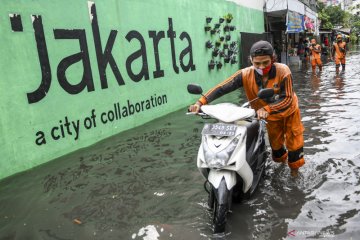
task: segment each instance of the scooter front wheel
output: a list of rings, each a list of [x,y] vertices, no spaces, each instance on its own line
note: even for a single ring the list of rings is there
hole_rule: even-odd
[[[214,233],[220,233],[225,232],[226,222],[226,217],[228,210],[227,204],[219,204],[215,197],[213,215]]]
[[[218,189],[213,188],[212,186],[212,191],[214,195],[214,200],[213,217],[214,233],[221,233],[225,232],[227,216],[227,214],[230,208],[232,200],[232,191],[231,191],[227,189],[225,179],[223,178],[220,184]]]

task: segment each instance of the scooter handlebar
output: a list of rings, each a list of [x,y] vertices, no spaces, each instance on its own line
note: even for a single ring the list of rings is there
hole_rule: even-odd
[[[256,117],[254,117],[253,120],[258,120],[258,121],[263,123],[265,124],[269,123],[264,119],[259,119]]]
[[[201,112],[195,113],[197,112],[186,112],[186,115],[194,115],[207,116],[207,114]]]

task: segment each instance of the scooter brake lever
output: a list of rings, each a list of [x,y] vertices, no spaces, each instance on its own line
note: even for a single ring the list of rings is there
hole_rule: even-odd
[[[265,124],[269,123],[264,119],[259,119],[259,121],[264,123]],[[251,118],[254,120],[258,120],[258,118],[254,117],[255,118]]]
[[[186,112],[186,115],[194,115],[207,116],[207,114],[201,112],[197,113],[193,112]]]

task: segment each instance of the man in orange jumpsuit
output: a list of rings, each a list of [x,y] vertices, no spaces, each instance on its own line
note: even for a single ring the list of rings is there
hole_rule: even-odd
[[[339,73],[340,63],[341,63],[343,72],[345,69],[345,65],[346,47],[346,42],[342,41],[342,36],[343,35],[339,34],[337,36],[337,40],[336,44],[335,42],[333,43],[332,52],[332,60],[333,60],[335,56],[336,72],[337,73]]]
[[[303,134],[304,128],[301,121],[300,110],[298,104],[298,99],[293,89],[293,81],[290,69],[286,65],[274,62],[274,53],[273,48],[269,42],[263,41],[254,43],[250,50],[250,54],[252,66],[239,70],[221,83],[211,89],[194,104],[189,107],[189,111],[199,113],[200,106],[208,103],[220,97],[241,87],[244,88],[248,101],[255,99],[259,90],[263,88],[273,88],[275,91],[275,96],[270,99],[262,100],[258,100],[251,103],[251,107],[256,110],[258,118],[267,119],[267,130],[272,151],[273,161],[287,163],[291,170],[291,175],[297,176],[298,170],[305,162],[303,148],[304,143]]]
[[[321,46],[318,44],[317,44],[315,39],[312,39],[311,41],[311,45],[309,49],[311,54],[310,55],[310,60],[312,67],[313,74],[315,72],[316,66],[316,64],[319,68],[319,71],[322,71],[321,51]]]

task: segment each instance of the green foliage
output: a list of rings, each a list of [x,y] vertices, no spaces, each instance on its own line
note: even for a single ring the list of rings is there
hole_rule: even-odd
[[[335,27],[335,26],[339,26],[350,27],[349,24],[349,19],[351,18],[351,14],[348,13],[342,10],[340,6],[326,6],[322,3],[318,1],[318,17],[321,21],[321,28],[326,29],[331,29]]]
[[[317,4],[317,8],[318,12],[320,12],[327,6],[322,2],[318,1]]]
[[[347,28],[351,28],[352,35],[349,37],[353,39],[351,41],[356,40],[357,37],[360,33],[360,16],[354,15],[341,9],[341,7],[339,6],[326,6],[322,3],[318,1],[318,18],[320,19],[321,23],[321,24],[320,28],[325,29],[332,29],[336,26],[341,26]]]
[[[343,22],[343,26],[346,28],[351,28],[351,20],[353,15],[352,14],[348,12],[344,12]]]
[[[323,9],[324,14],[325,13],[329,16],[329,20],[333,26],[338,25],[344,25],[344,21],[345,11],[342,10],[340,6],[329,6]]]
[[[225,20],[230,21],[233,19],[233,15],[230,13],[229,13],[225,15],[224,18]]]
[[[360,20],[355,22],[354,21],[352,28],[353,26],[354,30],[357,30],[355,31],[360,32]]]
[[[360,16],[354,15],[350,18],[350,20],[349,21],[351,29],[352,35],[351,33],[350,38],[353,42],[354,39],[355,41],[358,40],[358,36],[360,35]]]
[[[357,33],[351,33],[350,36],[350,41],[354,43],[355,42],[359,39],[358,38],[356,34]]]
[[[334,27],[330,20],[330,16],[325,12],[324,11],[320,11],[318,14],[318,18],[320,19],[321,23],[321,28],[326,29],[332,29]]]

